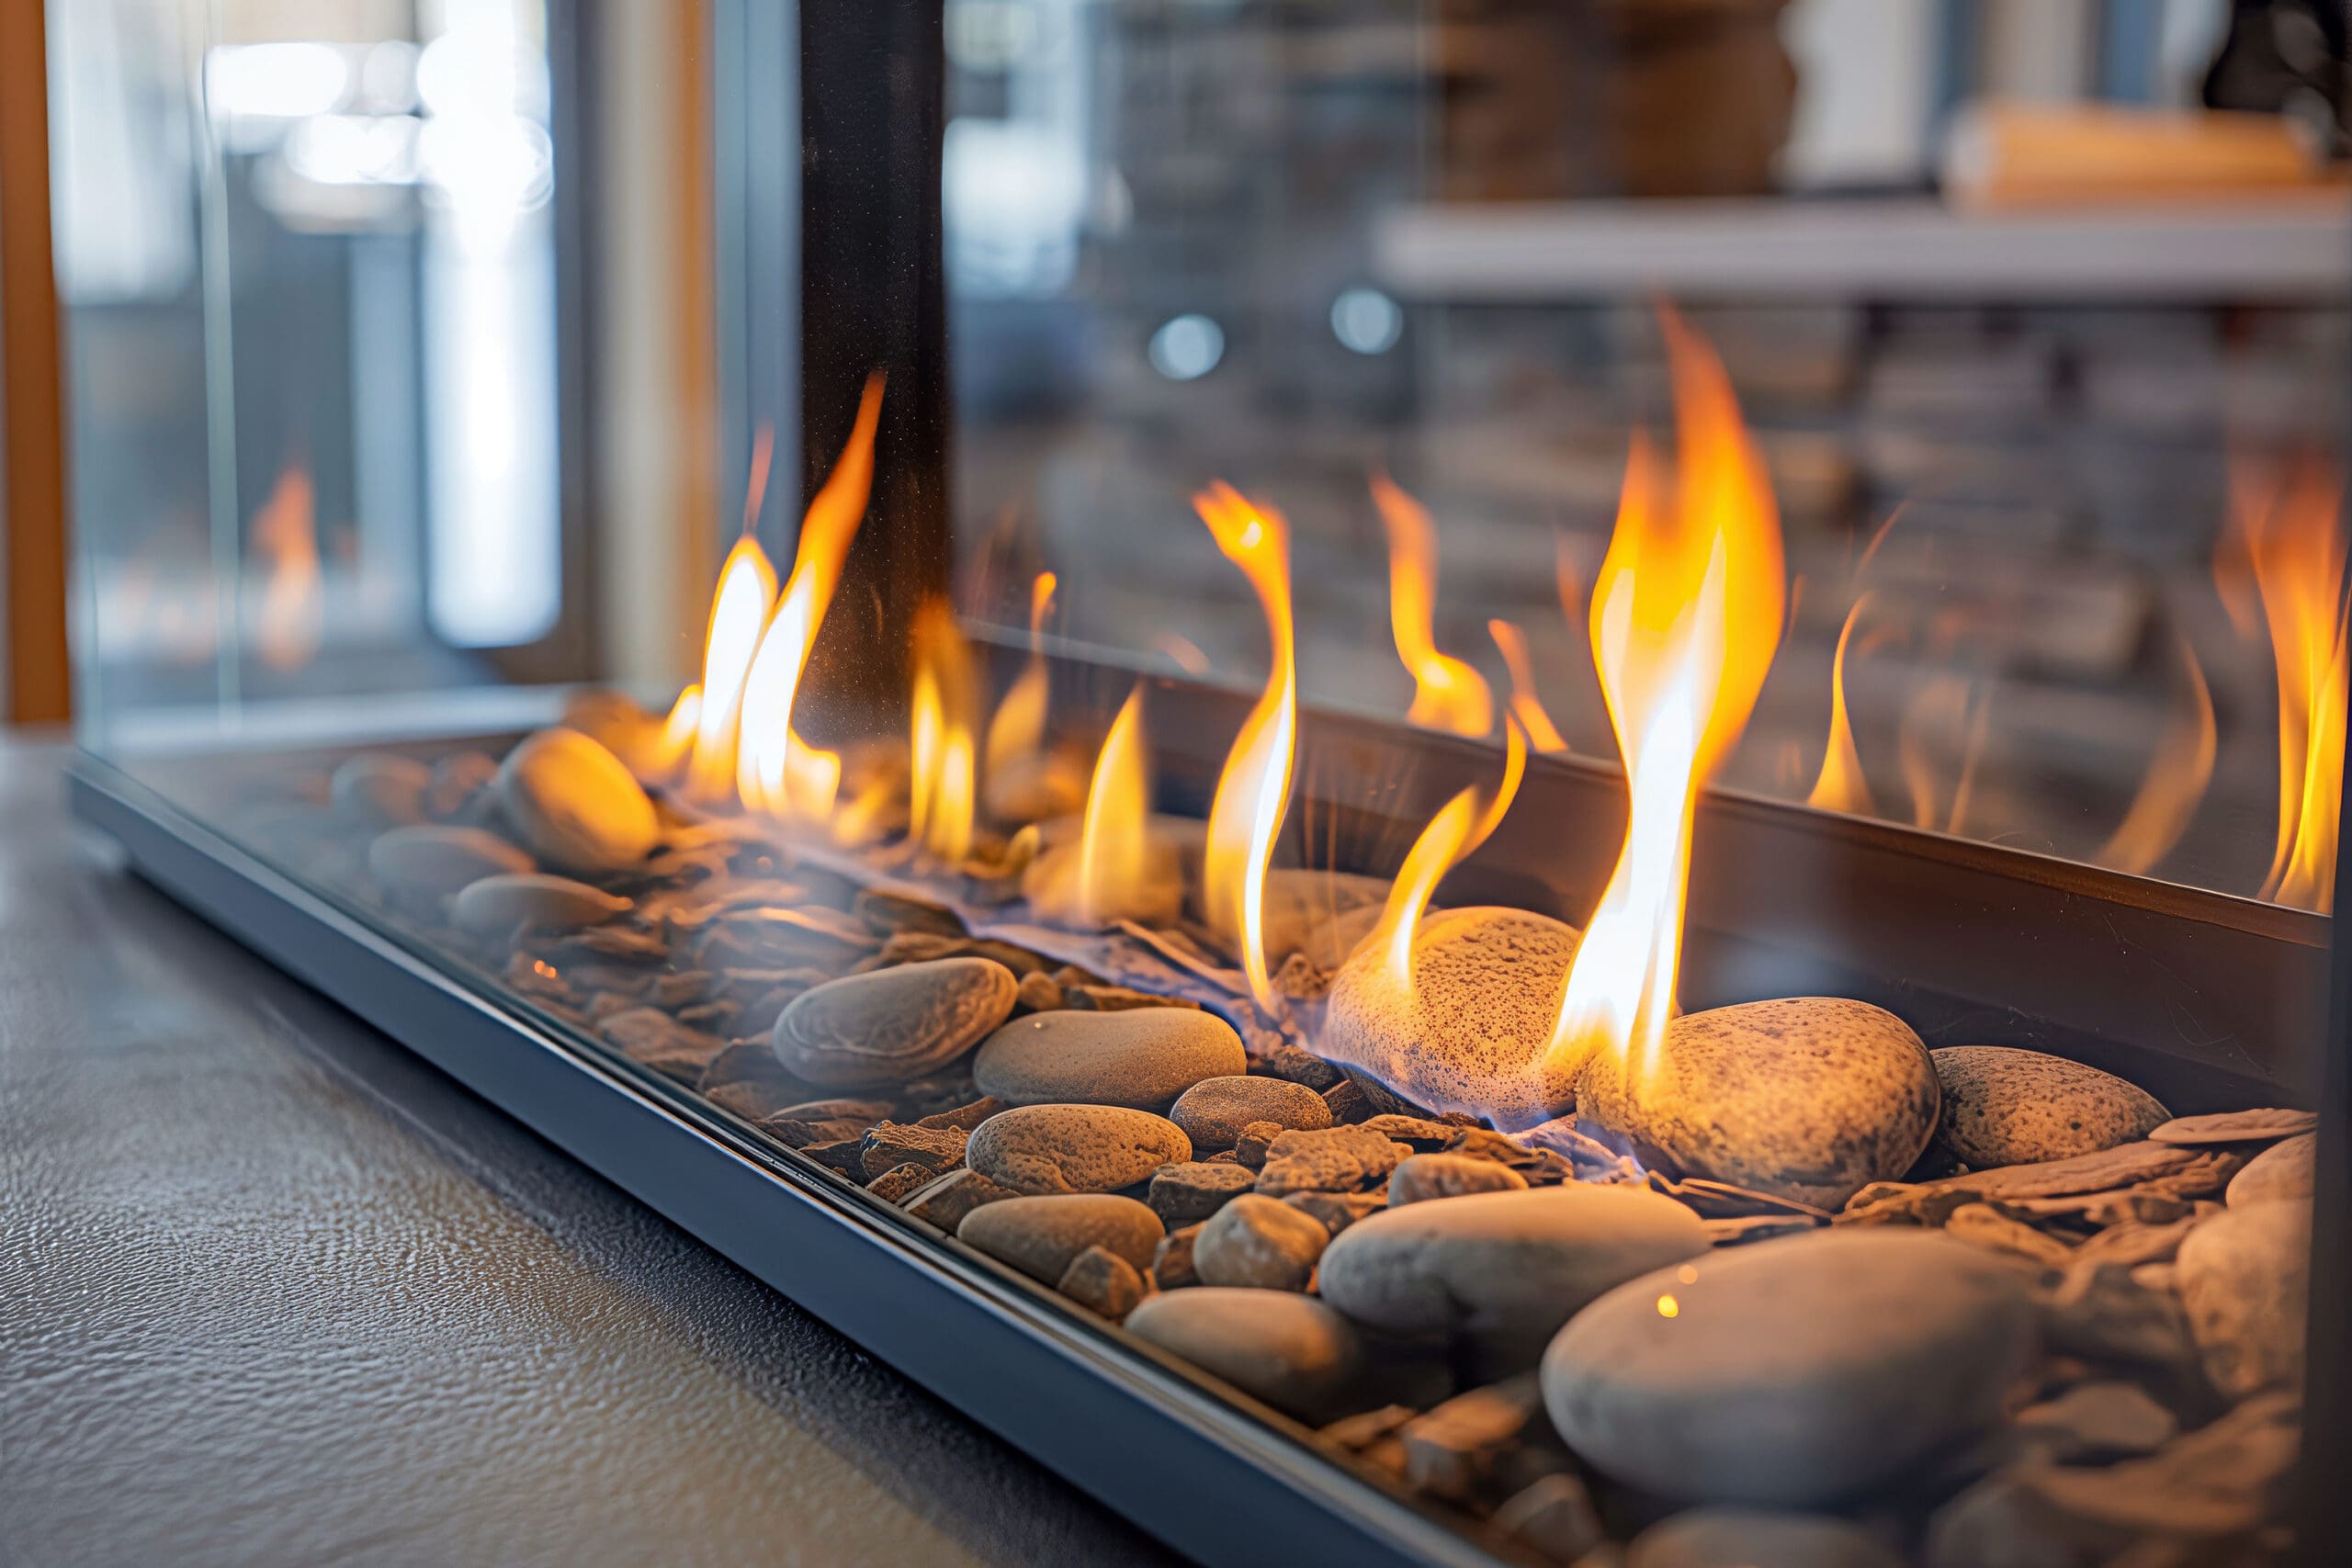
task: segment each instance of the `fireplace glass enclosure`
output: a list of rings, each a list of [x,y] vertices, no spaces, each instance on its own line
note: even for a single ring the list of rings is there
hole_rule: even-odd
[[[1204,1560],[2146,1565],[2333,1561],[2351,1393],[2341,1353],[2346,1093],[2335,901],[2347,681],[2344,481],[2352,367],[2345,24],[2332,6],[1845,0],[476,0],[306,6],[51,5],[51,104],[77,539],[78,807],[162,885],[1181,1549]]]

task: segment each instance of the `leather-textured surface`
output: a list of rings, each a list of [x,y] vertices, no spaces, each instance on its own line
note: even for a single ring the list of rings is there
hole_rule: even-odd
[[[1088,1563],[1173,1561],[1150,1541],[564,1156],[110,864],[106,849],[68,831],[55,750],[0,746],[0,1558],[12,1564],[806,1563]]]

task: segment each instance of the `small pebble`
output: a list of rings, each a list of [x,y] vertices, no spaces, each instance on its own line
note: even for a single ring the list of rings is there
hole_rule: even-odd
[[[1149,1269],[1154,1284],[1162,1291],[1195,1286],[1200,1283],[1194,1263],[1194,1247],[1203,1225],[1197,1223],[1170,1231],[1158,1245]]]
[[[1091,1247],[1101,1247],[1137,1267],[1149,1266],[1163,1233],[1159,1220],[1145,1205],[1131,1199],[1107,1194],[1069,1194],[1046,1197],[1013,1197],[976,1208],[957,1224],[958,1240],[1048,1285],[1056,1285],[1078,1256]]]
[[[1002,1025],[982,1043],[972,1066],[980,1089],[1013,1104],[1092,1103],[1160,1111],[1203,1079],[1241,1074],[1248,1063],[1240,1037],[1227,1021],[1204,1011],[1153,1007],[1109,1012],[1067,1010],[1036,1014]]]
[[[1527,1189],[1529,1183],[1517,1171],[1491,1160],[1455,1154],[1434,1153],[1415,1155],[1397,1164],[1387,1187],[1388,1207],[1396,1208],[1418,1201],[1457,1197],[1475,1193]]]
[[[1126,1320],[1125,1328],[1140,1339],[1183,1359],[1282,1412],[1309,1422],[1329,1419],[1356,1378],[1364,1356],[1360,1336],[1344,1317],[1315,1298],[1293,1292],[1203,1286],[1157,1293],[1139,1305]]]
[[[335,769],[330,779],[330,796],[337,810],[363,825],[388,828],[416,824],[424,818],[423,799],[432,774],[427,765],[403,756],[370,752],[350,757]]]
[[[2234,1210],[2268,1202],[2311,1201],[2315,1193],[2316,1134],[2302,1134],[2287,1139],[2258,1155],[2231,1179],[2225,1193],[2228,1206]]]
[[[870,1177],[912,1162],[933,1177],[961,1166],[968,1134],[957,1128],[931,1129],[884,1122],[865,1131],[859,1158]]]
[[[959,1057],[1003,1021],[1013,1004],[1018,984],[1010,971],[988,959],[963,957],[905,964],[833,980],[802,992],[782,1010],[771,1033],[775,1055],[788,1070],[811,1082],[840,1088],[879,1086],[917,1078]]]
[[[1937,1049],[1929,1054],[1944,1099],[1934,1141],[1954,1158],[1973,1168],[2061,1159],[2140,1141],[2171,1117],[2162,1103],[2126,1080],[2065,1058],[2035,1051],[1993,1046],[1960,1046]]]
[[[1063,988],[1049,976],[1040,972],[1034,972],[1021,976],[1017,996],[1017,1009],[1032,1012],[1060,1010],[1064,1004]]]
[[[1264,1122],[1283,1130],[1320,1130],[1335,1124],[1327,1098],[1301,1085],[1278,1078],[1257,1076],[1218,1076],[1193,1084],[1178,1098],[1168,1115],[1183,1129],[1198,1149],[1219,1150],[1233,1147],[1247,1126]]]
[[[1057,1283],[1058,1292],[1102,1316],[1116,1322],[1126,1317],[1147,1294],[1145,1280],[1132,1262],[1097,1244],[1087,1247],[1074,1258]]]
[[[659,821],[650,801],[626,765],[606,748],[578,731],[559,728],[540,730],[516,746],[501,766],[496,784],[504,816],[521,838],[543,861],[567,871],[589,873],[620,871],[641,864],[659,839]]]
[[[630,910],[631,901],[570,878],[542,873],[508,873],[484,877],[469,884],[457,894],[451,907],[451,921],[461,929],[484,936],[503,936],[521,927],[543,931],[564,930],[599,924]]]
[[[1194,1268],[1204,1284],[1278,1291],[1305,1291],[1330,1238],[1321,1223],[1274,1199],[1250,1194],[1233,1198],[1205,1222],[1194,1248]]]
[[[1164,1118],[1129,1108],[1087,1105],[1039,1105],[1010,1108],[989,1120],[974,1132],[967,1150],[967,1162],[1002,1185],[1025,1193],[1104,1193],[1142,1181],[1162,1166],[1190,1161],[1192,1149],[1182,1132]]]
[[[866,1181],[866,1190],[883,1201],[897,1205],[902,1203],[933,1180],[937,1174],[924,1166],[910,1162],[888,1169]]]
[[[1163,1166],[1151,1175],[1146,1201],[1171,1227],[1204,1220],[1236,1197],[1251,1190],[1255,1178],[1237,1163],[1186,1162]]]
[[[1537,1376],[1530,1372],[1453,1396],[1404,1426],[1398,1434],[1406,1450],[1408,1481],[1419,1491],[1456,1503],[1468,1503],[1487,1486],[1504,1453],[1518,1444],[1532,1426],[1541,1430],[1546,1424]]]
[[[418,824],[391,829],[378,836],[370,844],[367,857],[370,873],[390,895],[435,904],[488,875],[531,872],[534,863],[527,852],[481,829]]]
[[[967,1168],[936,1178],[905,1199],[902,1204],[910,1214],[953,1235],[967,1216],[978,1208],[1018,1196]]]
[[[447,755],[433,765],[421,804],[427,817],[435,820],[455,820],[480,816],[488,802],[483,793],[493,784],[498,767],[497,761],[481,750],[463,750]]]
[[[1254,1172],[1262,1170],[1272,1144],[1287,1131],[1277,1122],[1246,1123],[1230,1152],[1237,1163]]]
[[[1363,1193],[1329,1193],[1315,1191],[1287,1193],[1281,1201],[1315,1219],[1335,1236],[1353,1223],[1387,1207],[1385,1191]]]
[[[1591,1555],[1608,1545],[1603,1525],[1586,1482],[1573,1473],[1556,1472],[1538,1479],[1498,1506],[1489,1522],[1492,1529],[1505,1539],[1521,1543],[1549,1562],[1586,1568]]]

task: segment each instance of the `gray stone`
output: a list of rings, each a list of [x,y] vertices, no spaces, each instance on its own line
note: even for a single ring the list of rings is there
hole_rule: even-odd
[[[2267,1388],[2298,1388],[2302,1377],[2308,1314],[2312,1209],[2308,1203],[2280,1201],[2229,1210],[2195,1226],[2178,1247],[2175,1282],[2209,1377],[2216,1388],[2236,1399]]]
[[[1131,1199],[1109,1194],[1069,1194],[1046,1197],[1015,1197],[990,1202],[969,1212],[956,1226],[957,1239],[1048,1285],[1057,1285],[1072,1262],[1090,1247],[1100,1247],[1139,1268],[1148,1267],[1163,1233],[1159,1221],[1145,1205]]]
[[[1996,1046],[1959,1046],[1936,1049],[1929,1054],[1942,1090],[1942,1109],[1934,1141],[1955,1159],[1975,1168],[2062,1159],[2142,1140],[2171,1116],[2161,1103],[2128,1081],[2065,1058],[2034,1051]]]
[[[1531,1427],[1543,1427],[1541,1391],[1532,1372],[1453,1395],[1402,1427],[1397,1435],[1406,1450],[1408,1481],[1418,1490],[1453,1502],[1467,1503],[1487,1487],[1504,1454],[1518,1444]]]
[[[1252,1190],[1255,1179],[1251,1172],[1234,1162],[1187,1162],[1163,1166],[1151,1175],[1146,1202],[1172,1227],[1204,1220],[1233,1199]]]
[[[1901,1019],[1867,1003],[1835,998],[1800,998],[1722,1008],[1673,1020],[1650,1063],[1634,1072],[1613,1051],[1595,1054],[1578,1079],[1578,1122],[1612,1130],[1659,1154],[1681,1174],[1726,1182],[1834,1211],[1865,1185],[1902,1176],[1925,1150],[1939,1115],[1939,1087],[1926,1048]]]
[[[1685,1207],[1655,1194],[1633,1188],[1571,1185],[1468,1196],[1385,1211],[1360,1220],[1335,1237],[1320,1265],[1319,1290],[1332,1305],[1367,1326],[1409,1335],[1453,1334],[1481,1347],[1503,1368],[1532,1366],[1551,1336],[1587,1303],[1627,1280],[1708,1250],[1702,1223]]]
[[[1125,1317],[1148,1294],[1143,1276],[1129,1260],[1099,1245],[1087,1247],[1069,1266],[1056,1286],[1060,1294],[1114,1322]]]
[[[989,959],[956,957],[904,964],[828,981],[795,997],[778,1016],[770,1036],[781,1065],[805,1080],[830,1088],[862,1088],[903,1082],[922,1077],[960,1056],[1001,1022],[1013,1005],[1018,984],[1011,971]]]
[[[368,752],[348,758],[334,770],[330,780],[330,796],[338,811],[365,825],[385,828],[411,825],[424,820],[424,796],[432,777],[427,765],[397,754]]]
[[[1283,1131],[1267,1144],[1256,1187],[1272,1197],[1304,1190],[1349,1191],[1383,1180],[1410,1151],[1408,1147],[1362,1125],[1349,1125],[1312,1131]]]
[[[1524,1190],[1530,1183],[1514,1169],[1491,1160],[1458,1154],[1432,1153],[1414,1155],[1399,1163],[1390,1179],[1387,1190],[1388,1205],[1393,1209],[1415,1202],[1464,1196],[1475,1193]]]
[[[1574,928],[1530,910],[1474,907],[1427,915],[1415,932],[1409,978],[1394,974],[1385,952],[1365,947],[1340,967],[1332,984],[1320,1050],[1328,1057],[1370,1073],[1398,1094],[1430,1109],[1487,1116],[1506,1130],[1536,1125],[1574,1106],[1577,1061],[1546,1059],[1565,981],[1580,937]]]
[[[1363,1352],[1359,1335],[1347,1319],[1316,1298],[1291,1292],[1201,1286],[1154,1294],[1129,1315],[1125,1327],[1137,1337],[1182,1359],[1282,1412],[1312,1423],[1335,1416],[1363,1363]]]
[[[1275,1199],[1249,1193],[1224,1204],[1205,1223],[1194,1245],[1194,1269],[1206,1285],[1305,1292],[1331,1235],[1320,1222]]]
[[[1017,1020],[997,1029],[981,1045],[972,1067],[979,1089],[1014,1105],[1084,1102],[1159,1111],[1201,1080],[1245,1071],[1247,1059],[1240,1037],[1224,1020],[1204,1011],[1161,1007],[1114,1011],[1048,1010]]]
[[[1629,1547],[1624,1568],[1904,1568],[1904,1558],[1883,1540],[1851,1522],[1832,1517],[1726,1507],[1705,1507],[1679,1514],[1645,1529]]]
[[[967,1152],[967,1164],[1002,1185],[1028,1194],[1109,1192],[1143,1180],[1162,1166],[1190,1161],[1192,1150],[1182,1132],[1164,1118],[1129,1108],[1087,1105],[1039,1105],[1010,1108],[983,1122],[972,1134]]]
[[[417,825],[392,829],[373,840],[367,853],[369,872],[390,895],[424,903],[436,903],[487,875],[530,872],[534,863],[527,852],[481,829],[433,825]]]
[[[452,901],[451,919],[459,928],[485,936],[502,936],[525,927],[536,930],[564,930],[603,923],[630,910],[632,901],[573,879],[542,873],[506,873],[480,878],[462,888]]]
[[[2316,1134],[2303,1134],[2286,1139],[2255,1157],[2230,1180],[2226,1192],[2227,1204],[2234,1210],[2268,1202],[2311,1201],[2315,1193]]]
[[[1790,1507],[1811,1507],[1870,1491],[1924,1458],[1978,1438],[2000,1420],[2004,1393],[2037,1354],[2036,1312],[2014,1268],[1941,1236],[1888,1227],[1820,1232],[1724,1251],[1633,1280],[1584,1308],[1544,1355],[1544,1397],[1556,1429],[1585,1460],[1621,1482],[1676,1499]]]
[[[627,766],[602,744],[577,731],[559,727],[538,731],[516,746],[502,764],[495,784],[503,815],[524,842],[545,863],[569,872],[593,873],[625,870],[641,863],[655,846],[661,829],[651,802]]]
[[[1327,1098],[1300,1084],[1263,1076],[1218,1076],[1193,1084],[1178,1098],[1169,1114],[1199,1149],[1218,1150],[1233,1147],[1246,1127],[1256,1122],[1270,1122],[1287,1130],[1319,1130],[1333,1126],[1334,1118]]]

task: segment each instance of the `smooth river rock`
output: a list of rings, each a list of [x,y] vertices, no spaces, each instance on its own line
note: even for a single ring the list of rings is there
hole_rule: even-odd
[[[771,1035],[775,1054],[787,1070],[808,1082],[831,1089],[881,1086],[919,1078],[961,1055],[1004,1021],[1014,1004],[1019,984],[1008,968],[989,959],[961,956],[904,964],[828,981],[798,995],[778,1015]]]
[[[1194,1243],[1194,1268],[1204,1284],[1280,1291],[1306,1291],[1317,1261],[1331,1238],[1323,1224],[1280,1200],[1258,1194],[1233,1197],[1206,1221]]]
[[[1196,1148],[1212,1151],[1234,1147],[1245,1128],[1254,1122],[1271,1122],[1285,1130],[1320,1130],[1331,1127],[1334,1120],[1329,1100],[1309,1088],[1278,1077],[1232,1075],[1204,1078],[1182,1092],[1168,1114],[1184,1131]]]
[[[1957,1046],[1929,1052],[1942,1094],[1942,1112],[1934,1134],[1935,1142],[1962,1164],[1976,1169],[2065,1158],[2144,1140],[2152,1130],[2170,1120],[2170,1112],[2153,1097],[2128,1081],[2066,1058],[2030,1050],[1994,1046]]]
[[[1148,1269],[1163,1233],[1160,1222],[1144,1204],[1125,1197],[1102,1193],[1005,1198],[971,1210],[956,1225],[957,1239],[1048,1285],[1057,1285],[1074,1260],[1091,1247],[1100,1247],[1140,1269]]]
[[[993,1115],[974,1131],[967,1148],[967,1164],[1017,1193],[1038,1194],[1110,1192],[1147,1179],[1162,1166],[1190,1161],[1192,1149],[1182,1130],[1162,1117],[1129,1108],[1076,1104],[1019,1106]]]
[[[2230,1208],[2240,1209],[2268,1202],[2311,1201],[2315,1193],[2316,1134],[2303,1134],[2285,1140],[2256,1156],[2229,1182],[2225,1198]]]
[[[1679,1500],[1810,1507],[1866,1493],[1928,1456],[1976,1438],[2000,1420],[2004,1393],[2038,1354],[2036,1312],[2018,1270],[1973,1247],[1922,1231],[1876,1227],[1821,1232],[1724,1250],[1632,1280],[1586,1307],[1559,1333],[1542,1360],[1545,1402],[1558,1433],[1592,1465],[1623,1483]]]
[[[659,823],[651,802],[626,764],[603,744],[577,731],[559,727],[538,731],[516,746],[501,766],[495,785],[505,817],[525,843],[542,860],[564,871],[593,874],[625,870],[641,863],[658,841]]]
[[[428,766],[413,759],[390,753],[368,752],[351,757],[336,767],[330,778],[330,796],[338,811],[360,822],[381,828],[416,824],[424,818],[424,797],[432,775]]]
[[[2310,1279],[2312,1206],[2306,1202],[2280,1201],[2234,1208],[2196,1225],[2181,1244],[2175,1260],[2177,1288],[2209,1378],[2217,1389],[2241,1399],[2264,1388],[2299,1388],[2304,1367]]]
[[[1710,1506],[1679,1514],[1645,1529],[1627,1549],[1624,1568],[1904,1568],[1904,1559],[1880,1539],[1850,1522],[1835,1517]]]
[[[1709,1249],[1704,1225],[1690,1210],[1663,1196],[1637,1188],[1572,1184],[1555,1188],[1475,1194],[1417,1203],[1369,1215],[1339,1234],[1320,1261],[1319,1288],[1324,1299],[1359,1324],[1397,1334],[1450,1334],[1470,1342],[1497,1374],[1533,1365],[1551,1336],[1584,1304],[1627,1280]]]
[[[1578,1082],[1578,1121],[1626,1135],[1681,1175],[1726,1182],[1834,1211],[1867,1183],[1898,1178],[1920,1156],[1938,1121],[1940,1088],[1927,1049],[1909,1027],[1893,1014],[1863,1002],[1834,998],[1801,998],[1736,1005],[1676,1018],[1645,1070],[1632,1072],[1614,1052],[1595,1055]]]
[[[1575,928],[1529,910],[1480,907],[1430,913],[1415,932],[1409,985],[1390,972],[1385,951],[1364,948],[1340,967],[1331,987],[1319,1055],[1368,1072],[1403,1098],[1431,1110],[1488,1116],[1506,1132],[1538,1124],[1575,1107],[1576,1063],[1547,1057],[1565,981],[1580,937]]]
[[[1201,1080],[1245,1072],[1247,1057],[1240,1037],[1225,1020],[1203,1010],[1149,1006],[1116,1011],[1058,1010],[1035,1014],[1001,1026],[982,1043],[972,1066],[978,1089],[1015,1105],[1080,1101],[1160,1111]]]
[[[534,863],[529,853],[481,829],[438,825],[418,825],[393,829],[378,836],[370,844],[367,856],[370,873],[389,893],[418,901],[436,903],[487,875],[531,872]]]
[[[481,878],[462,887],[452,902],[451,919],[460,928],[481,935],[503,936],[522,926],[540,930],[562,930],[599,924],[631,909],[632,901],[572,879],[543,873],[508,873]]]
[[[1348,1320],[1317,1299],[1295,1292],[1203,1286],[1163,1292],[1146,1300],[1125,1321],[1128,1333],[1184,1359],[1280,1411],[1308,1422],[1333,1416],[1363,1362],[1361,1337]]]

